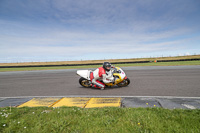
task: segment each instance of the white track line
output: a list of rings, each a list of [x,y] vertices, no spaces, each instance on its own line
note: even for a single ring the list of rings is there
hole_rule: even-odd
[[[190,109],[196,109],[194,106],[186,104],[180,104]]]

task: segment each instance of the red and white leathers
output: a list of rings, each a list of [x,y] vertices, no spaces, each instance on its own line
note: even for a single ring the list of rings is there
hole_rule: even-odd
[[[105,83],[109,83],[113,81],[109,79],[111,78],[107,79],[107,75],[109,72],[109,76],[112,75],[111,71],[108,72],[106,71],[105,70],[103,67],[99,67],[101,68],[98,68],[90,74],[90,79],[94,85],[95,88],[104,88],[105,86],[104,82]],[[100,82],[100,80],[103,80],[104,83]]]

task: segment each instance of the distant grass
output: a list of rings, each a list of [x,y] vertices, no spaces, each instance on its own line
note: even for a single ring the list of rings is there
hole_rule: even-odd
[[[125,67],[132,66],[175,66],[190,65],[200,65],[200,61],[177,61],[175,62],[160,62],[154,63],[156,62],[146,63],[141,63],[127,64],[117,64],[116,66],[122,67],[125,66]]]
[[[99,65],[89,65],[87,66],[65,66],[51,67],[30,67],[16,68],[0,68],[0,72],[13,71],[27,71],[42,70],[49,70],[64,69],[74,69],[89,68],[93,68],[101,66]]]
[[[87,66],[66,66],[50,67],[32,67],[16,68],[0,68],[0,72],[13,71],[26,71],[43,70],[48,70],[65,69],[73,69],[90,68],[96,68],[102,66],[100,65],[89,65]],[[140,66],[172,66],[189,65],[200,65],[200,61],[178,61],[176,62],[161,62],[153,63],[155,62],[147,63],[140,63],[124,64],[114,64],[115,66],[122,67]]]
[[[200,55],[191,55],[187,56],[183,56],[169,57],[163,57],[147,58],[138,58],[122,59],[114,59],[98,60],[91,60],[75,61],[63,61],[47,62],[29,62],[13,63],[0,63],[0,66],[26,66],[43,65],[56,65],[73,64],[85,64],[96,63],[111,62],[111,63],[116,62],[129,62],[142,61],[146,61],[163,60],[172,60],[189,59],[200,59]]]
[[[128,133],[149,132],[162,133],[166,132],[195,133],[200,132],[200,110],[187,110],[177,109],[171,110],[160,108],[93,108],[89,109],[72,107],[50,108],[43,107],[33,108],[24,107],[24,108],[6,108],[0,108],[0,132],[3,133],[19,132],[26,133],[50,133],[48,132],[57,133],[79,132],[84,133],[119,133]]]

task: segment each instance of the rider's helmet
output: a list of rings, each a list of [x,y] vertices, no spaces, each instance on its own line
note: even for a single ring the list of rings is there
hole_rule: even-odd
[[[111,63],[109,62],[105,62],[103,63],[103,67],[106,71],[110,71],[111,67]]]

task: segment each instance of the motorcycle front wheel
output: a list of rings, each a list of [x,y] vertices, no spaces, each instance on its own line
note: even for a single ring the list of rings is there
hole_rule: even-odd
[[[88,80],[82,77],[79,79],[79,84],[84,87],[88,88],[91,87],[91,82]]]
[[[124,80],[123,81],[117,84],[117,86],[122,87],[128,86],[130,84],[130,80],[128,78]]]

